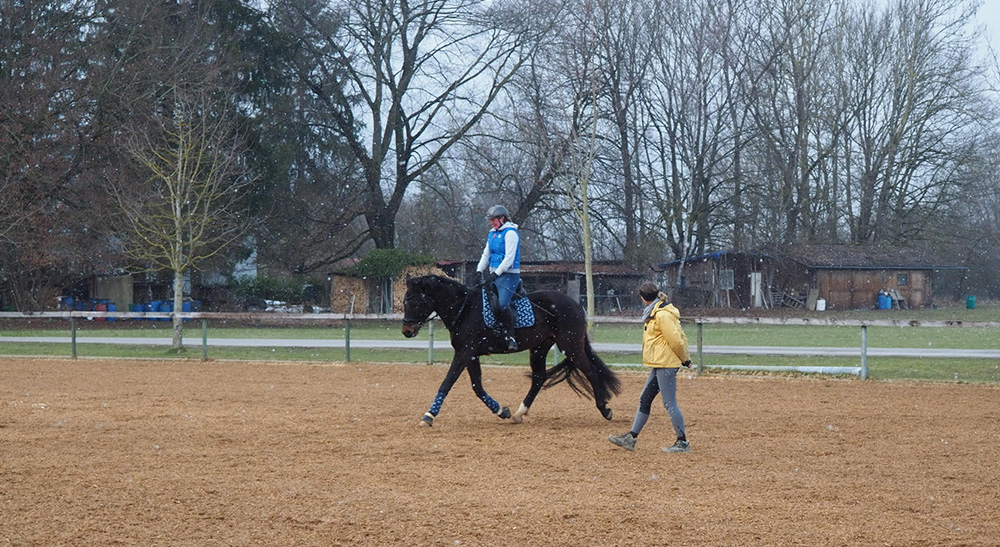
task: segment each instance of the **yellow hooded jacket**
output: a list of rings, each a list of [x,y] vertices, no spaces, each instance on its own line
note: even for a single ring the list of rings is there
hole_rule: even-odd
[[[683,362],[690,360],[687,338],[679,322],[680,315],[679,310],[673,305],[660,300],[654,304],[644,323],[642,351],[642,364],[647,367],[658,368],[679,368]]]

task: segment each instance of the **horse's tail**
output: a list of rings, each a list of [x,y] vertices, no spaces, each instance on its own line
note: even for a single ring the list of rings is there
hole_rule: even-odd
[[[586,356],[595,372],[592,383],[577,364],[567,357],[546,372],[546,380],[544,385],[546,389],[564,381],[579,395],[595,398],[595,390],[604,396],[617,395],[621,392],[621,381],[617,376],[594,351],[589,341],[585,341],[585,348]]]

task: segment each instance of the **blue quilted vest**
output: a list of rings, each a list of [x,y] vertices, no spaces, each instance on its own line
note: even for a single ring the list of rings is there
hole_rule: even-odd
[[[508,231],[517,231],[513,228],[506,228],[498,231],[491,231],[488,235],[488,244],[490,251],[490,267],[494,269],[500,265],[504,258],[506,250],[504,238]],[[520,255],[520,246],[518,246],[511,270],[515,271],[519,271]]]

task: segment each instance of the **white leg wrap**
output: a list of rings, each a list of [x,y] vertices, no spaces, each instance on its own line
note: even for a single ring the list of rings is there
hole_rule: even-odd
[[[523,420],[523,416],[528,413],[529,408],[525,406],[523,402],[522,402],[519,407],[517,411],[512,415],[512,421],[515,423],[521,423]]]

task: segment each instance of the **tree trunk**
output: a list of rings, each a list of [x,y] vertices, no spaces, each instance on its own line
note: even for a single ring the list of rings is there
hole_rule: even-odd
[[[177,314],[183,311],[183,303],[184,299],[183,288],[183,273],[175,270],[173,282],[173,314],[171,318],[172,322],[172,350],[178,352],[183,349],[182,330],[182,319]]]

